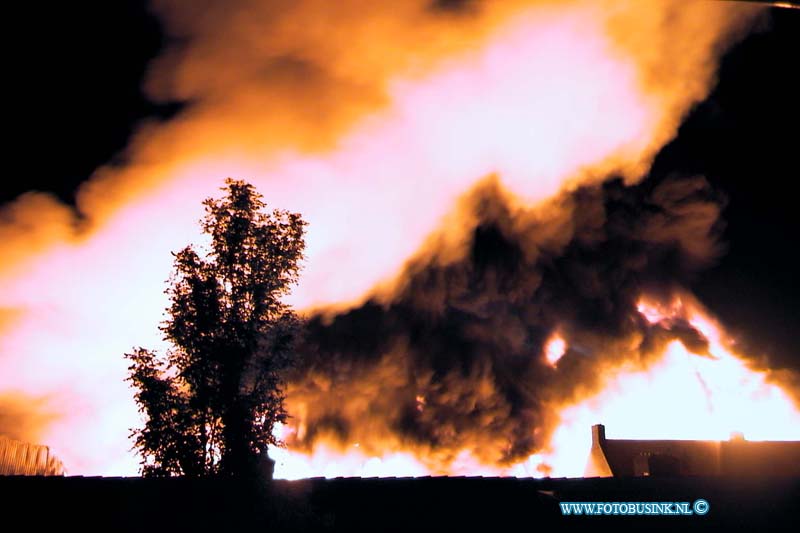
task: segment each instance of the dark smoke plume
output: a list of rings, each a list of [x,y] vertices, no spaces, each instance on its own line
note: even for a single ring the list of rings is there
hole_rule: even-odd
[[[705,338],[687,323],[650,324],[636,309],[642,293],[668,295],[689,283],[696,272],[721,254],[719,214],[724,201],[702,177],[673,179],[627,187],[620,180],[580,188],[533,209],[515,207],[494,179],[488,179],[464,199],[462,207],[472,222],[465,229],[465,245],[456,257],[444,257],[434,244],[408,263],[392,296],[375,298],[342,314],[312,316],[302,350],[305,358],[289,386],[289,401],[299,427],[290,447],[308,450],[321,435],[347,446],[358,441],[363,451],[384,449],[388,442],[415,449],[419,456],[445,465],[464,449],[486,464],[509,465],[540,449],[557,422],[556,407],[595,390],[603,371],[624,360],[647,364],[649,356],[675,338],[701,354],[705,348]],[[543,357],[544,344],[554,331],[566,338],[569,348],[554,369]]]

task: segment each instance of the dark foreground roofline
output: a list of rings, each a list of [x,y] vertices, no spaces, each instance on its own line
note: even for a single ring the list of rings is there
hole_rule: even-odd
[[[584,531],[588,527],[609,527],[619,531],[669,531],[692,528],[752,531],[791,522],[796,516],[795,502],[800,500],[800,478],[751,478],[703,477],[675,478],[535,479],[460,477],[276,480],[268,483],[230,479],[163,479],[52,477],[0,477],[4,521],[18,516],[33,529],[79,527],[83,530],[136,531],[216,531],[413,531],[438,529],[442,531]],[[672,501],[692,502],[700,497],[708,501],[712,508],[706,516],[613,516],[589,517],[561,516],[559,503],[567,501],[651,502]]]

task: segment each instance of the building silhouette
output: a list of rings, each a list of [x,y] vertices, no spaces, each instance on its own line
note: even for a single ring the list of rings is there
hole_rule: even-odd
[[[604,425],[592,425],[592,446],[586,472],[587,477],[674,476],[800,476],[800,441],[747,441],[740,432],[727,441],[675,440],[644,440],[606,439]]]

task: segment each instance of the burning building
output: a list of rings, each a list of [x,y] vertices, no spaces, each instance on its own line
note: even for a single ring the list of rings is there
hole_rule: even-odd
[[[592,445],[586,476],[610,477],[646,476],[800,476],[800,441],[747,441],[741,433],[733,433],[728,441],[673,440],[646,440],[606,439],[604,424],[592,425]]]

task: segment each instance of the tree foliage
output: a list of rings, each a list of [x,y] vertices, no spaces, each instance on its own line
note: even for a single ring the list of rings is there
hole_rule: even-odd
[[[135,446],[142,459],[142,474],[147,476],[237,474],[251,471],[268,445],[278,444],[273,434],[274,423],[284,421],[282,374],[291,361],[298,318],[282,300],[297,281],[304,248],[305,223],[299,214],[278,210],[267,212],[262,198],[248,182],[227,179],[223,199],[207,199],[201,226],[211,243],[201,256],[191,245],[175,254],[174,269],[166,292],[171,302],[161,329],[170,347],[163,356],[140,347],[126,356],[131,362],[128,379],[136,389],[135,398],[146,419],[144,427],[133,431]]]

